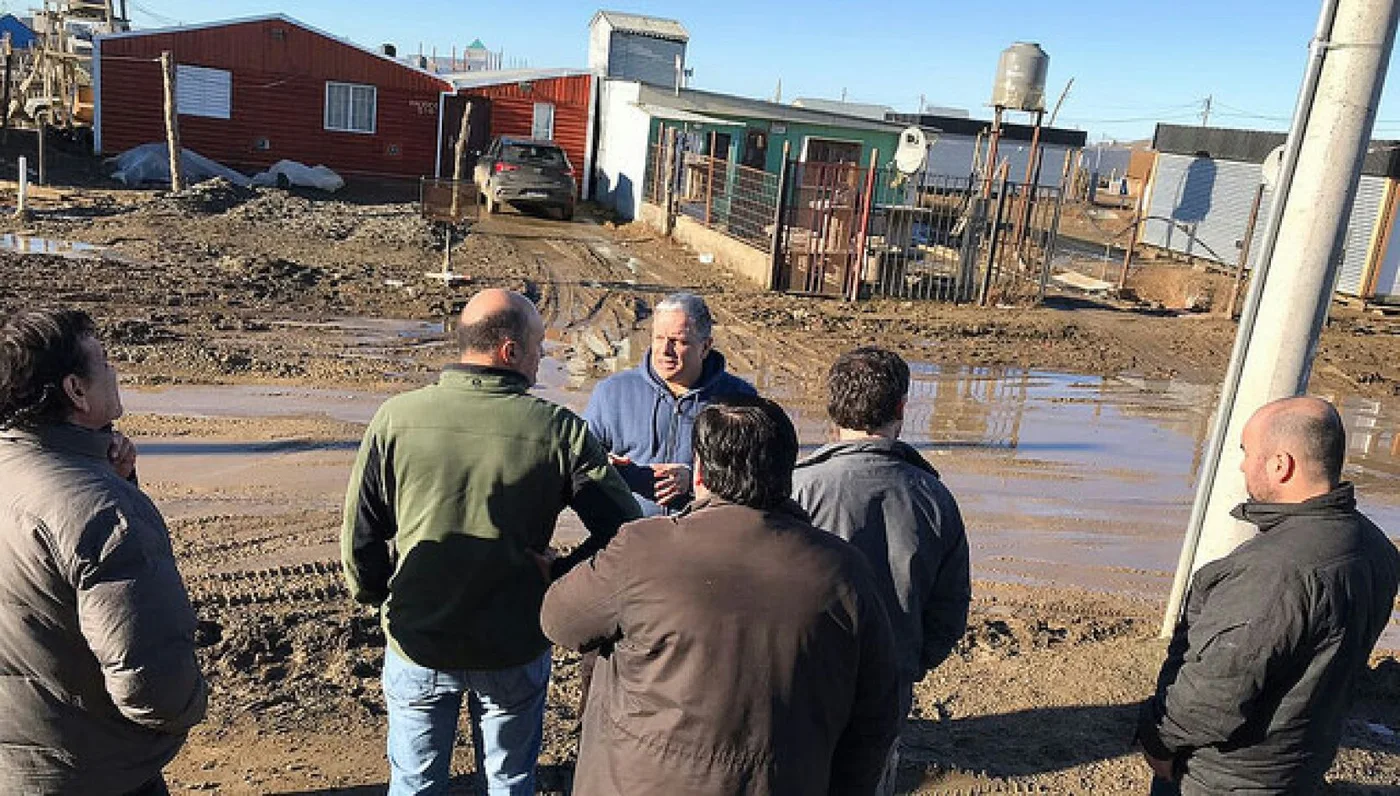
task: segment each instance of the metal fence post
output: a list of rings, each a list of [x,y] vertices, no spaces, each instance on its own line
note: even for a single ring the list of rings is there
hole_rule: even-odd
[[[783,245],[787,198],[790,178],[790,141],[784,141],[781,165],[777,184],[772,237],[770,247],[770,273],[768,290],[783,289],[780,284],[781,274],[781,265],[785,254]]]
[[[1000,175],[997,181],[997,199],[985,270],[983,275],[979,292],[978,302],[980,306],[986,306],[989,299],[993,275],[993,270],[996,266],[1002,237],[1002,226],[1007,195],[1008,183],[1008,164],[999,170]]]

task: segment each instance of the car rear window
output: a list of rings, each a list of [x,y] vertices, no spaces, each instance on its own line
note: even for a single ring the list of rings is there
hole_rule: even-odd
[[[538,145],[516,144],[508,144],[504,152],[504,159],[509,162],[524,163],[545,166],[563,167],[566,162],[564,154],[558,147]]]

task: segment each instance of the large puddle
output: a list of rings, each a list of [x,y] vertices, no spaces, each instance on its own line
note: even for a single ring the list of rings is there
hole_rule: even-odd
[[[967,520],[977,578],[1003,581],[1074,586],[1159,598],[1168,592],[1188,517],[1217,388],[1189,383],[985,368],[948,368],[915,363],[904,439],[926,453],[957,496]],[[342,498],[356,439],[308,446],[150,440],[143,446],[142,477],[175,486],[174,494],[210,492],[229,501],[226,511],[259,510],[279,489],[298,496],[299,505],[335,507]],[[319,416],[365,424],[387,395],[368,392],[261,386],[180,386],[155,391],[126,388],[123,396],[128,412],[211,417]],[[1400,402],[1389,404],[1346,395],[1326,395],[1341,406],[1350,437],[1346,477],[1357,484],[1362,508],[1394,537],[1400,539]],[[746,374],[789,409],[807,449],[829,440],[830,430],[822,408],[794,400],[795,392],[761,374]],[[553,357],[543,363],[538,393],[579,412],[592,387]],[[582,528],[572,516],[560,524],[561,542],[581,537]],[[1400,624],[1393,620],[1383,646],[1400,649]],[[177,512],[197,512],[199,507],[182,498],[169,506]],[[245,483],[256,487],[246,495],[238,491]]]

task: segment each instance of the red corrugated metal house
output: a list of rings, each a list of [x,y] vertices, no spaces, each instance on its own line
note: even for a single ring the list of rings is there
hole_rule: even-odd
[[[491,138],[502,136],[555,140],[562,147],[575,169],[583,199],[590,199],[590,191],[597,85],[595,76],[585,69],[518,69],[460,73],[446,76],[456,88],[457,94],[445,102],[442,115],[444,131],[439,173],[444,178],[451,177],[453,170],[453,146],[467,101],[473,103],[470,149],[481,150]]]
[[[159,56],[169,50],[177,64],[177,105],[183,146],[224,164],[247,170],[262,168],[284,158],[315,165],[321,163],[343,174],[414,178],[434,174],[440,150],[440,113],[454,86],[445,79],[320,31],[285,16],[279,15],[102,36],[95,42],[95,142],[99,152],[116,153],[141,144],[164,140],[163,87]]]

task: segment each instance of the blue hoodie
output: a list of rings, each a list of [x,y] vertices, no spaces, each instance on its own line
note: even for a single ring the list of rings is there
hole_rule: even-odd
[[[692,434],[695,419],[705,406],[723,396],[735,394],[757,395],[757,391],[750,383],[725,371],[725,359],[718,351],[712,350],[705,359],[700,378],[689,391],[677,397],[651,367],[649,348],[638,366],[605,379],[594,389],[583,415],[591,431],[611,453],[628,458],[633,463],[618,468],[640,505],[645,517],[668,513],[666,508],[655,502],[653,464],[677,463],[691,466],[693,461]],[[673,503],[673,508],[680,509],[681,503]]]

